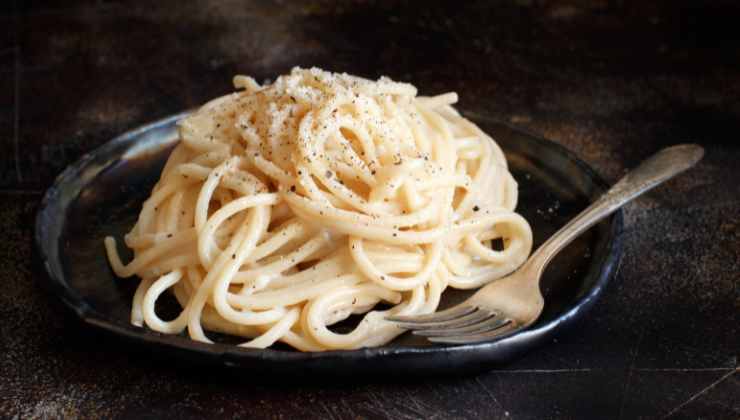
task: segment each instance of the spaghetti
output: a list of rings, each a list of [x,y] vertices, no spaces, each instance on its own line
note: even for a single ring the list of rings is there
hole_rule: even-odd
[[[378,82],[317,69],[296,69],[264,87],[245,75],[233,78],[237,92],[215,99],[179,123],[180,142],[170,156],[133,229],[123,238],[135,257],[126,265],[120,260],[113,237],[104,238],[110,264],[118,277],[138,276],[141,280],[133,299],[131,323],[174,335],[186,331],[193,340],[211,342],[205,330],[246,337],[241,346],[265,348],[279,341],[303,351],[357,348],[385,344],[404,331],[383,317],[434,312],[446,287],[473,289],[513,271],[527,259],[533,240],[528,222],[514,211],[518,191],[500,148],[490,137],[454,110],[455,92],[432,97],[416,97],[416,87],[382,78]],[[174,294],[182,309],[176,318],[164,321],[155,310],[157,301],[166,290]],[[353,314],[365,314],[350,333],[339,333],[329,328]],[[380,302],[392,305],[389,310],[372,310]],[[491,245],[495,241],[503,245],[498,251]]]

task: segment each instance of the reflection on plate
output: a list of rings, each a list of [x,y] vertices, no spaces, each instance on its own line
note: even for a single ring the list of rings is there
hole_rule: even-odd
[[[544,313],[531,328],[499,341],[460,346],[432,345],[421,338],[405,334],[386,346],[359,350],[301,353],[283,347],[263,350],[239,348],[228,344],[209,345],[195,342],[184,336],[165,335],[129,325],[131,298],[136,282],[117,279],[108,266],[101,240],[107,235],[121,237],[135,221],[142,203],[148,196],[177,137],[175,122],[185,114],[179,114],[123,134],[87,155],[63,172],[46,194],[37,217],[36,242],[53,290],[85,322],[146,346],[161,354],[171,354],[203,364],[223,365],[282,374],[316,373],[345,375],[377,372],[418,373],[475,371],[501,364],[551,340],[556,334],[580,317],[591,307],[616,269],[621,255],[621,211],[604,221],[569,245],[549,266],[541,284],[546,302]],[[504,150],[512,173],[520,185],[518,210],[530,223],[534,232],[536,247],[582,209],[605,189],[605,183],[584,163],[555,143],[540,139],[479,115],[467,113],[468,117],[493,137]],[[469,296],[470,291],[448,290],[443,296],[441,309]]]

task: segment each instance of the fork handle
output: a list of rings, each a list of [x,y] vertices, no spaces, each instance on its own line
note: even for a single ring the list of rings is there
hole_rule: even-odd
[[[704,156],[704,150],[701,146],[694,144],[682,144],[663,149],[643,162],[636,168],[629,172],[609,190],[548,239],[532,256],[526,264],[533,264],[538,270],[542,270],[554,256],[574,239],[582,233],[635,198],[676,175],[694,166]]]

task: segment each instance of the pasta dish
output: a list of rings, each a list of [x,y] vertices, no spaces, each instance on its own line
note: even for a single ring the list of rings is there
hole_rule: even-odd
[[[297,68],[264,87],[245,75],[233,78],[237,92],[212,100],[178,123],[179,140],[132,229],[123,239],[135,256],[124,265],[112,237],[104,238],[110,265],[117,276],[141,278],[132,303],[131,323],[164,333],[175,334],[186,332],[192,340],[211,343],[207,330],[245,338],[241,346],[263,348],[282,342],[304,352],[384,345],[405,331],[383,318],[389,315],[411,315],[435,312],[445,288],[474,289],[513,271],[527,259],[532,245],[532,232],[526,220],[515,212],[518,187],[496,142],[451,106],[458,101],[455,92],[431,97],[418,96],[415,86],[382,78],[376,81],[321,70]],[[164,320],[155,311],[157,300],[167,291],[175,296],[182,310],[176,318]],[[363,316],[350,332],[339,333],[333,326],[354,314]]]

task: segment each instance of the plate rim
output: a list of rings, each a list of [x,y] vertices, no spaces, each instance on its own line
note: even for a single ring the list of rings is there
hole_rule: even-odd
[[[623,252],[623,213],[621,209],[611,216],[610,237],[604,250],[599,272],[596,280],[590,289],[566,310],[550,321],[535,328],[528,328],[501,340],[470,344],[419,346],[389,346],[369,347],[352,350],[329,350],[314,352],[304,352],[287,350],[243,348],[234,345],[201,343],[179,335],[167,335],[111,319],[93,308],[67,284],[65,275],[54,270],[51,265],[54,257],[51,243],[59,241],[60,237],[49,238],[43,222],[58,199],[60,188],[78,175],[98,156],[106,156],[110,150],[126,144],[143,133],[166,126],[188,115],[193,110],[187,110],[155,120],[126,131],[86,153],[59,174],[45,192],[35,218],[34,239],[36,250],[44,267],[43,284],[86,324],[139,344],[162,346],[200,356],[208,356],[226,366],[239,365],[239,361],[245,358],[276,363],[341,359],[362,360],[407,355],[462,353],[488,351],[536,338],[543,340],[550,339],[557,332],[573,323],[578,313],[590,310],[611,278],[617,275]],[[600,190],[605,191],[609,185],[598,172],[561,144],[548,140],[525,129],[483,114],[461,111],[463,115],[471,117],[475,121],[483,121],[499,125],[526,136],[544,147],[553,148],[589,176]],[[80,194],[78,190],[71,202]],[[59,233],[63,232],[63,226],[59,226]]]

